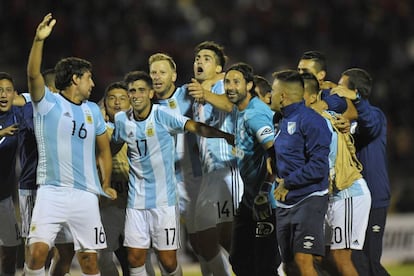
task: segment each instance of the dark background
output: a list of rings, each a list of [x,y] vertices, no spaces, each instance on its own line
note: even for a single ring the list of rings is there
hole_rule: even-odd
[[[165,52],[174,57],[178,67],[178,85],[188,82],[192,76],[193,50],[195,45],[204,40],[213,40],[223,45],[229,58],[228,65],[240,61],[249,62],[258,74],[264,75],[271,82],[271,72],[286,68],[295,68],[302,53],[308,50],[319,50],[328,57],[328,79],[337,82],[343,70],[353,67],[362,67],[372,74],[375,83],[371,102],[382,108],[388,117],[389,131],[388,139],[391,183],[393,196],[392,211],[403,212],[414,211],[414,157],[412,144],[414,121],[413,115],[414,59],[414,0],[314,0],[310,1],[288,0],[180,0],[176,1],[164,0],[53,0],[0,0],[0,70],[13,74],[18,92],[27,92],[26,75],[26,64],[35,29],[47,12],[52,12],[57,22],[52,34],[46,41],[43,62],[43,69],[51,67],[62,57],[75,56],[90,60],[93,64],[95,87],[90,100],[97,101],[101,98],[106,85],[113,81],[120,80],[127,71],[138,69],[148,71],[147,58],[155,52]]]

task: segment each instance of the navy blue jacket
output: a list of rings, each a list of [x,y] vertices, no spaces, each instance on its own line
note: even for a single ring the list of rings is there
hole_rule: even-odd
[[[346,99],[336,94],[330,94],[331,90],[329,89],[323,89],[321,93],[321,100],[324,100],[328,106],[328,110],[341,114],[345,112],[347,108],[347,104]]]
[[[362,173],[367,183],[371,193],[372,203],[372,208],[379,208],[388,207],[390,202],[390,190],[388,173],[387,156],[386,150],[387,144],[387,122],[384,113],[378,108],[370,104],[368,100],[362,99],[357,103],[355,102],[354,104],[358,112],[357,127],[356,131],[354,135],[355,139],[355,144],[357,152],[357,156],[362,164],[363,165],[363,169]]]
[[[282,109],[283,117],[279,125],[279,131],[276,136],[275,141],[276,160],[278,176],[284,179],[285,186],[289,191],[284,204],[291,205],[295,204],[311,194],[316,192],[325,191],[328,187],[329,164],[328,157],[330,150],[331,137],[332,135],[325,119],[313,110],[305,106],[304,101],[298,103],[292,104]]]
[[[21,171],[19,179],[19,189],[27,189],[32,190],[37,189],[36,180],[36,171],[38,160],[38,156],[37,145],[34,131],[33,118],[33,110],[32,103],[30,102],[24,105],[21,109],[21,116],[23,120],[20,124],[19,129],[19,141],[20,161]]]

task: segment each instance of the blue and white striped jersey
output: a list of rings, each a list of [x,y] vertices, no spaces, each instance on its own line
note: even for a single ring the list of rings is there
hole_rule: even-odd
[[[199,156],[199,152],[197,142],[197,136],[189,132],[184,133],[178,133],[176,136],[176,176],[178,181],[185,182],[184,178],[188,175],[195,177],[201,176],[201,164]],[[193,101],[191,96],[187,92],[187,85],[180,86],[182,87],[177,87],[173,95],[167,99],[157,99],[153,102],[170,109],[173,114],[183,115],[189,118],[193,118],[192,109],[192,105]]]
[[[143,209],[155,208],[162,206],[174,206],[177,202],[177,182],[175,176],[175,134],[184,132],[185,125],[189,118],[181,115],[175,114],[165,107],[154,104],[150,113],[146,119],[141,121],[135,121],[132,109],[126,112],[118,112],[115,116],[115,128],[111,142],[116,143],[127,143],[128,147],[128,158],[130,167],[129,178],[128,208]]]
[[[232,153],[232,148],[224,139],[199,137],[198,139],[203,172],[205,173],[228,167],[234,167],[237,162],[234,155]],[[236,120],[235,114],[231,112],[225,112],[213,107],[211,104],[207,103],[194,102],[193,108],[194,120],[201,122],[225,132],[232,133],[234,132],[234,127]],[[223,94],[225,93],[223,80],[220,80],[214,84],[211,91],[217,94]]]
[[[75,104],[66,99],[60,94],[53,93],[45,86],[45,96],[38,102],[33,102],[35,135],[37,140],[39,156],[37,172],[37,183],[41,185],[50,185],[70,187],[98,194],[104,195],[98,176],[96,163],[95,150],[96,136],[105,134],[106,128],[104,120],[99,108],[95,103],[86,101],[80,104]]]

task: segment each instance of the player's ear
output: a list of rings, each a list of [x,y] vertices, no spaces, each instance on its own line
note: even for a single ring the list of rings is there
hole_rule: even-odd
[[[216,65],[216,71],[215,69],[216,73],[221,73],[223,69],[221,65]]]
[[[316,75],[316,76],[318,80],[319,81],[320,81],[324,80],[326,76],[326,71],[324,70],[319,71]]]
[[[249,81],[246,86],[247,87],[247,91],[250,91],[253,87],[253,82],[251,81]]]

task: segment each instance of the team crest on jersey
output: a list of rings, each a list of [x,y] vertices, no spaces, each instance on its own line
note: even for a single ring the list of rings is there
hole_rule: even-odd
[[[92,121],[92,116],[89,114],[87,114],[86,117],[86,122],[90,124],[92,124],[93,120]]]
[[[295,133],[296,129],[296,122],[288,122],[287,127],[287,132],[291,135]]]
[[[232,147],[232,155],[233,155],[240,159],[243,159],[244,155],[244,151],[241,149],[237,147]]]
[[[154,128],[152,127],[150,127],[146,129],[146,136],[150,137],[153,136],[154,136]]]
[[[170,109],[176,109],[177,107],[176,101],[173,99],[169,99],[168,101],[168,105]]]

